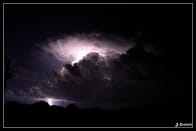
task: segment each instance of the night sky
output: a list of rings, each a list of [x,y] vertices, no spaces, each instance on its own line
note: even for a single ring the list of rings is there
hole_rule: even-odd
[[[75,103],[78,105],[94,106],[102,108],[109,108],[113,109],[130,106],[162,106],[177,105],[191,109],[191,96],[192,50],[192,5],[134,5],[130,4],[124,5],[70,5],[62,4],[60,5],[5,5],[5,17],[4,21],[5,25],[5,52],[6,60],[11,61],[13,67],[11,72],[12,77],[6,79],[5,94],[5,101],[19,101],[25,103],[33,102],[41,100],[45,100],[51,104],[48,100],[49,98],[53,100],[53,104],[64,106],[68,103]]]

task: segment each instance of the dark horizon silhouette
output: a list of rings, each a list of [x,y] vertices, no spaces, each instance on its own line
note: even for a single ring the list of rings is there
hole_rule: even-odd
[[[91,108],[81,109],[73,104],[69,105],[65,108],[58,106],[52,105],[54,106],[49,106],[47,102],[41,101],[36,103],[27,105],[28,104],[21,104],[17,102],[11,102],[5,103],[5,126],[8,127],[165,127],[163,126],[169,127],[175,126],[175,121],[187,122],[191,122],[191,114],[189,110],[183,110],[178,107],[174,105],[170,105],[169,109],[164,108],[164,110],[159,107],[143,107],[127,108],[115,110],[107,110],[96,108]],[[163,113],[167,111],[167,114]],[[186,114],[181,112],[187,112]]]

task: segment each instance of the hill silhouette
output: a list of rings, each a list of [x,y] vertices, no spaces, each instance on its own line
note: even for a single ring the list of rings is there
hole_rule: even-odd
[[[144,107],[130,108],[118,110],[105,110],[96,108],[82,109],[78,108],[76,105],[72,104],[69,105],[65,108],[58,106],[50,106],[45,102],[41,101],[30,105],[23,104],[16,102],[11,102],[5,103],[4,108],[5,127],[34,127],[32,126],[41,127],[87,127],[95,127],[99,126],[104,127],[120,127],[118,126],[124,127],[137,126],[142,127],[153,126],[174,126],[176,122],[191,122],[191,114],[188,112],[190,111],[180,110],[177,105],[176,108],[172,107],[169,109],[165,109],[148,107]],[[182,112],[187,112],[186,114]]]

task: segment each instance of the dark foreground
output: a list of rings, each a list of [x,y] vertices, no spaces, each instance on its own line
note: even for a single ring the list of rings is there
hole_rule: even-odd
[[[8,127],[35,127],[33,126],[40,127],[81,127],[138,127],[174,127],[177,122],[191,123],[191,110],[185,110],[185,108],[181,108],[177,106],[171,106],[167,109],[157,108],[141,107],[143,108],[133,108],[113,111],[96,109],[79,109],[73,105],[69,105],[66,109],[61,107],[55,106],[50,106],[44,102],[40,102],[30,105],[20,104],[16,102],[10,102],[5,104],[4,109],[5,126]]]

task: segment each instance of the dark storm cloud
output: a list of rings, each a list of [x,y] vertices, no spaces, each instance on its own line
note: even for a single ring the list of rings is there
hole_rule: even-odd
[[[81,76],[80,70],[78,66],[77,65],[76,63],[73,67],[71,64],[66,64],[65,66],[68,71],[74,76]]]
[[[95,52],[92,52],[88,54],[81,60],[79,62],[72,65],[70,64],[65,64],[60,71],[55,71],[50,81],[44,81],[36,87],[32,87],[29,91],[24,91],[23,96],[39,97],[50,97],[69,100],[82,103],[90,103],[93,105],[105,108],[114,108],[126,106],[133,106],[138,105],[149,104],[156,95],[157,91],[156,86],[156,79],[153,75],[153,73],[160,69],[157,64],[154,64],[158,67],[153,66],[153,62],[157,63],[156,62],[157,58],[152,54],[147,52],[142,48],[133,47],[129,49],[126,53],[122,54],[116,54],[117,57],[104,57]],[[12,95],[15,93],[11,93]]]

